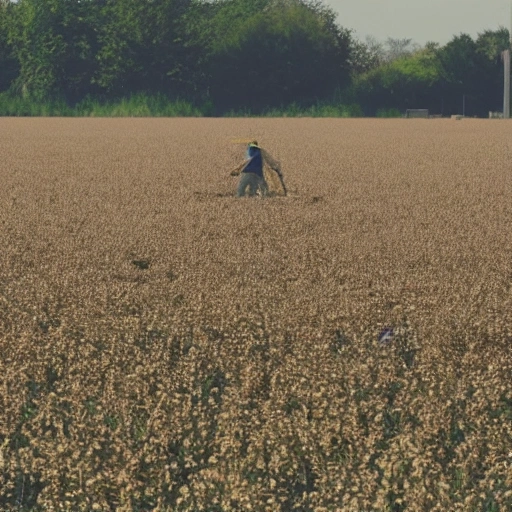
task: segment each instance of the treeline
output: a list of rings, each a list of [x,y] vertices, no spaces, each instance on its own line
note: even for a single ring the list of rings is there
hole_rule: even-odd
[[[422,48],[408,40],[358,41],[349,29],[339,25],[335,12],[318,0],[61,0],[0,0],[0,114],[17,101],[37,103],[58,102],[85,112],[87,105],[115,103],[130,98],[151,98],[156,109],[166,101],[183,102],[193,106],[190,112],[212,115],[231,113],[294,112],[324,112],[345,115],[390,115],[408,108],[429,108],[431,112],[446,115],[457,113],[485,116],[489,110],[500,110],[502,106],[503,76],[501,53],[508,45],[508,30],[500,29],[480,34],[476,40],[462,33],[444,46],[431,43]]]

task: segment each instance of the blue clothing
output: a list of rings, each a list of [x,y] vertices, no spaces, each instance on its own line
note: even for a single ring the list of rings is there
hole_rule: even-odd
[[[249,146],[247,153],[247,158],[252,159],[243,170],[242,172],[246,173],[250,172],[255,174],[262,178],[263,178],[263,161],[260,149],[253,146]]]

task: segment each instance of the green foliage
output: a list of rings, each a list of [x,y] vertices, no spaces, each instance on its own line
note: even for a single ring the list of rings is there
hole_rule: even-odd
[[[399,110],[395,108],[382,108],[377,110],[376,115],[377,118],[398,118],[402,117],[402,112]]]
[[[360,106],[356,104],[343,104],[336,102],[326,102],[319,103],[312,105],[303,107],[296,103],[281,107],[269,108],[258,111],[253,111],[246,108],[230,110],[224,113],[224,117],[306,117],[317,118],[321,117],[328,118],[344,118],[363,117],[363,112]]]
[[[99,68],[93,81],[111,96],[118,96],[144,92],[152,94],[159,93],[176,96],[190,90],[198,73],[196,62],[200,62],[201,48],[194,38],[194,31],[190,28],[188,15],[193,3],[191,0],[162,0],[158,2],[148,2],[144,0],[109,0],[101,11],[101,20],[98,39],[101,45],[96,56]]]
[[[487,30],[480,34],[479,35],[476,42],[477,48],[477,52],[490,62],[495,62],[500,60],[501,53],[505,50],[508,49],[510,44],[509,39],[509,30],[502,27],[495,31]]]
[[[310,117],[341,118],[362,117],[362,112],[359,106],[355,104],[348,105],[332,103],[333,104],[327,103],[320,103],[307,107],[302,108],[296,104],[295,104],[283,109],[275,109],[265,110],[263,114],[266,117]]]
[[[76,100],[87,91],[94,92],[91,88],[95,64],[94,58],[97,50],[96,23],[99,4],[91,0],[82,2],[71,2],[63,0],[50,0],[43,2],[36,0],[20,0],[13,12],[12,21],[9,30],[9,37],[20,66],[20,73],[14,84],[16,91],[24,96],[32,97],[40,100],[49,96],[63,96]]]
[[[443,91],[446,101],[450,104],[460,106],[452,109],[449,113],[462,113],[460,107],[462,95],[466,96],[466,115],[486,115],[488,110],[499,110],[502,104],[503,85],[503,65],[501,61],[501,52],[508,47],[508,30],[500,29],[495,32],[487,31],[479,35],[476,41],[466,34],[454,37],[447,45],[437,51],[437,55],[441,65],[442,73]]]
[[[9,93],[0,93],[0,116],[14,116],[18,117],[31,116],[68,116],[73,115],[72,110],[63,100],[52,100],[50,99],[44,100],[16,95]]]
[[[442,47],[434,43],[429,43],[422,49],[380,65],[356,75],[350,92],[355,100],[363,105],[367,115],[375,115],[379,111],[395,108],[402,110],[409,108],[428,108],[431,112],[446,115],[461,113],[464,95],[467,110],[466,115],[486,116],[489,110],[499,110],[501,106],[503,75],[501,57],[501,52],[508,47],[508,30],[500,29],[496,31],[487,31],[479,35],[475,41],[465,33],[453,38],[449,43]]]
[[[347,85],[349,77],[348,66],[350,35],[332,24],[328,10],[320,10],[305,2],[291,1],[260,2],[266,6],[253,12],[245,0],[234,0],[224,4],[213,19],[214,32],[220,35],[211,48],[210,66],[211,82],[211,94],[217,107],[223,109],[248,107],[257,110],[295,102],[302,104],[305,100],[330,94],[338,87]],[[234,23],[229,23],[233,12],[230,7],[242,13]]]
[[[500,110],[502,105],[503,66],[500,53],[509,46],[508,29],[486,30],[475,39],[466,34],[457,36],[444,46],[429,42],[422,50],[409,39],[392,39],[381,43],[370,37],[361,42],[337,23],[335,12],[320,0],[89,0],[17,0],[0,0],[0,93],[8,91],[13,94],[0,98],[0,111],[4,115],[187,116],[191,115],[340,117],[383,114],[391,109],[428,108],[431,112],[446,115],[462,112],[463,97],[467,115],[486,116],[489,110]],[[349,105],[362,105],[362,110]]]
[[[415,85],[423,85],[430,87],[438,80],[440,73],[440,64],[434,52],[425,49],[417,52],[409,57],[398,59],[392,63],[391,67],[395,68],[401,74],[406,77],[409,82]]]
[[[135,94],[123,99],[102,102],[89,96],[71,108],[64,100],[55,99],[42,101],[28,97],[22,97],[7,93],[0,93],[0,116],[67,116],[90,117],[196,117],[208,115],[209,106],[197,107],[188,101],[178,99],[173,101],[161,95],[150,96],[145,94]]]
[[[381,44],[374,42],[374,40],[370,38],[368,42],[362,42],[357,40],[353,40],[350,61],[352,73],[356,75],[364,73],[376,68],[377,67],[382,64],[382,56],[383,50]]]
[[[0,1],[0,71],[0,92],[8,89],[13,80],[15,79],[19,72],[19,68],[18,63],[14,55],[13,48],[8,36],[9,25],[12,21],[13,13],[13,5],[9,2]]]
[[[436,54],[432,49],[427,48],[416,52],[410,56],[397,59],[372,70],[356,78],[354,82],[354,93],[360,102],[365,105],[368,114],[380,117],[390,117],[384,113],[397,111],[403,111],[408,108],[432,108],[431,101],[432,92],[436,91],[436,85],[440,78],[441,72],[441,66]]]

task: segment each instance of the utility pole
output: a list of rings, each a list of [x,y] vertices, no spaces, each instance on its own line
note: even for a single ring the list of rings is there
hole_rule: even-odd
[[[508,49],[503,52],[504,68],[504,92],[503,115],[504,119],[510,119],[510,50]]]

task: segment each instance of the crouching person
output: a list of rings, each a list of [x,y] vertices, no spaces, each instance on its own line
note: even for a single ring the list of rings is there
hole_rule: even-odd
[[[240,175],[240,179],[237,190],[237,197],[243,197],[244,195],[255,196],[259,189],[262,197],[269,195],[267,184],[264,178],[263,169],[263,159],[261,149],[258,145],[257,141],[252,141],[248,146],[246,156],[246,160],[234,170],[230,174],[234,176]]]

